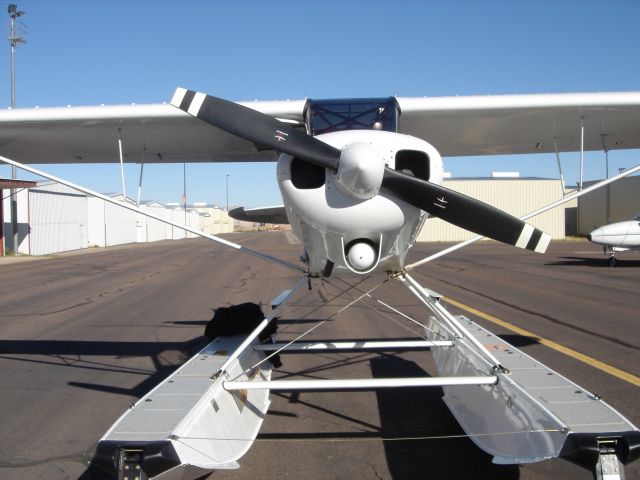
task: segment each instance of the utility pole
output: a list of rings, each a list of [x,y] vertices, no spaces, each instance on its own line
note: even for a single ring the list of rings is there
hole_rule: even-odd
[[[15,50],[18,45],[26,43],[25,39],[16,34],[15,22],[21,16],[25,14],[25,12],[17,10],[17,5],[13,4],[8,4],[8,12],[10,19],[10,28],[8,40],[9,40],[11,55],[10,73],[11,77],[11,108],[15,109],[15,73],[14,64]],[[17,201],[16,197],[17,191],[14,189],[10,189],[10,198],[13,240],[12,249],[15,255],[18,250],[18,244],[19,240],[18,235],[17,208]],[[17,180],[17,168],[12,165],[12,179]]]
[[[226,210],[228,213],[229,209],[229,174],[226,174]]]

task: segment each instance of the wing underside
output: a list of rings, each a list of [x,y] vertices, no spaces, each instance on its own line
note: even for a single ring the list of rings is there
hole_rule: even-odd
[[[122,144],[124,162],[133,163],[236,162],[275,161],[278,154],[272,150],[265,150],[252,143],[206,124],[169,104],[25,109],[8,110],[0,112],[0,154],[23,163],[41,164],[64,163],[108,163],[120,161],[118,139]],[[302,102],[259,102],[261,107],[268,113],[296,125],[297,110],[302,110]]]
[[[424,139],[435,146],[443,156],[461,156],[540,153],[557,151],[575,151],[580,149],[581,121],[584,126],[584,149],[590,150],[640,148],[640,92],[618,92],[609,93],[510,95],[417,98],[413,97],[397,97],[401,112],[398,131]],[[119,161],[118,139],[122,141],[124,161],[154,163],[275,161],[278,152],[268,150],[211,126],[168,104],[142,105],[17,109],[0,111],[0,154],[24,163],[107,163]],[[250,102],[244,104],[302,128],[305,100]]]
[[[234,209],[229,212],[229,216],[237,220],[258,223],[283,224],[287,224],[289,223],[284,206],[273,206],[271,207],[266,207],[247,209],[240,207]]]
[[[497,95],[466,97],[415,98],[397,98],[401,111],[399,126],[401,132],[424,139],[435,146],[443,156],[465,156],[511,154],[548,153],[555,151],[554,140],[559,152],[580,151],[581,135],[581,122],[584,127],[584,150],[623,149],[640,148],[640,92],[616,92],[608,93],[540,94],[530,95]]]

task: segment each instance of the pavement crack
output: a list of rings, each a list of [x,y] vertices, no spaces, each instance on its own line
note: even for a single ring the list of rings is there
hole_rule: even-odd
[[[383,480],[384,478],[377,470],[374,465],[369,465],[369,467],[371,471],[377,480],[378,479]]]
[[[150,279],[162,274],[161,270],[152,273],[144,275],[142,277],[129,281],[126,285],[114,289],[106,290],[94,295],[87,297],[82,301],[65,307],[38,313],[6,314],[6,316],[15,317],[30,317],[35,316],[40,317],[58,314],[72,310],[86,305],[91,304],[110,296],[120,294]]]
[[[26,468],[59,461],[67,461],[80,463],[86,465],[88,460],[92,457],[87,457],[87,452],[83,450],[83,452],[66,455],[50,457],[36,460],[17,462],[0,462],[0,469],[5,469]]]

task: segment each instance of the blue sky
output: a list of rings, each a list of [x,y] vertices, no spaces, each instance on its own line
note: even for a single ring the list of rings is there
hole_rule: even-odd
[[[368,1],[149,1],[75,1],[17,0],[19,10],[27,11],[21,20],[27,26],[26,45],[19,46],[16,55],[16,97],[17,107],[167,102],[178,85],[234,100],[384,96],[415,96],[639,90],[640,2],[634,1]],[[225,175],[230,175],[230,204],[253,206],[281,204],[273,164],[192,164],[187,166],[188,201],[225,204]],[[493,171],[520,171],[522,175],[557,177],[554,155],[445,159],[445,169],[455,176],[488,176]],[[182,193],[182,165],[146,165],[142,197],[166,202],[180,201]],[[102,192],[121,190],[118,164],[95,166],[44,166],[51,173]],[[0,46],[0,107],[10,106],[9,49],[6,39]],[[586,154],[585,179],[604,177],[603,153]],[[610,152],[611,171],[639,163],[639,152]],[[568,185],[578,180],[578,154],[564,154],[562,160]],[[140,167],[126,166],[126,192],[135,198]],[[8,33],[8,16],[2,8],[4,36]],[[10,176],[9,167],[1,166],[0,176]]]

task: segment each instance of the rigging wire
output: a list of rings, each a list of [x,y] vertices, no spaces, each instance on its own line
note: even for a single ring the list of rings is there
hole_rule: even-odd
[[[298,341],[341,313],[367,295],[385,283],[385,281],[378,284],[368,291],[348,304],[313,326],[302,333],[295,338],[276,350],[272,352],[263,359],[241,372],[230,381],[236,381],[240,376],[248,374],[251,371],[281,352],[294,343]],[[351,285],[346,282],[349,287],[330,300],[332,301],[347,293],[365,280],[364,279],[354,285]],[[328,302],[324,302],[321,306],[325,306]],[[331,282],[327,281],[330,285],[335,286]]]
[[[279,435],[277,434],[259,434],[257,438],[253,439],[247,438],[223,438],[199,437],[179,437],[180,440],[202,440],[225,441],[254,442],[268,443],[273,442],[325,442],[332,443],[355,442],[384,441],[382,442],[407,441],[441,440],[464,439],[469,439],[493,436],[525,435],[548,433],[557,433],[566,434],[565,429],[552,428],[544,429],[513,431],[489,433],[434,435],[402,436],[392,437],[363,436],[360,438],[309,438],[260,438],[260,435]],[[379,432],[371,432],[365,431],[356,433],[361,435],[375,434]],[[292,435],[289,433],[283,433],[283,435]],[[297,434],[306,435],[302,432]]]

